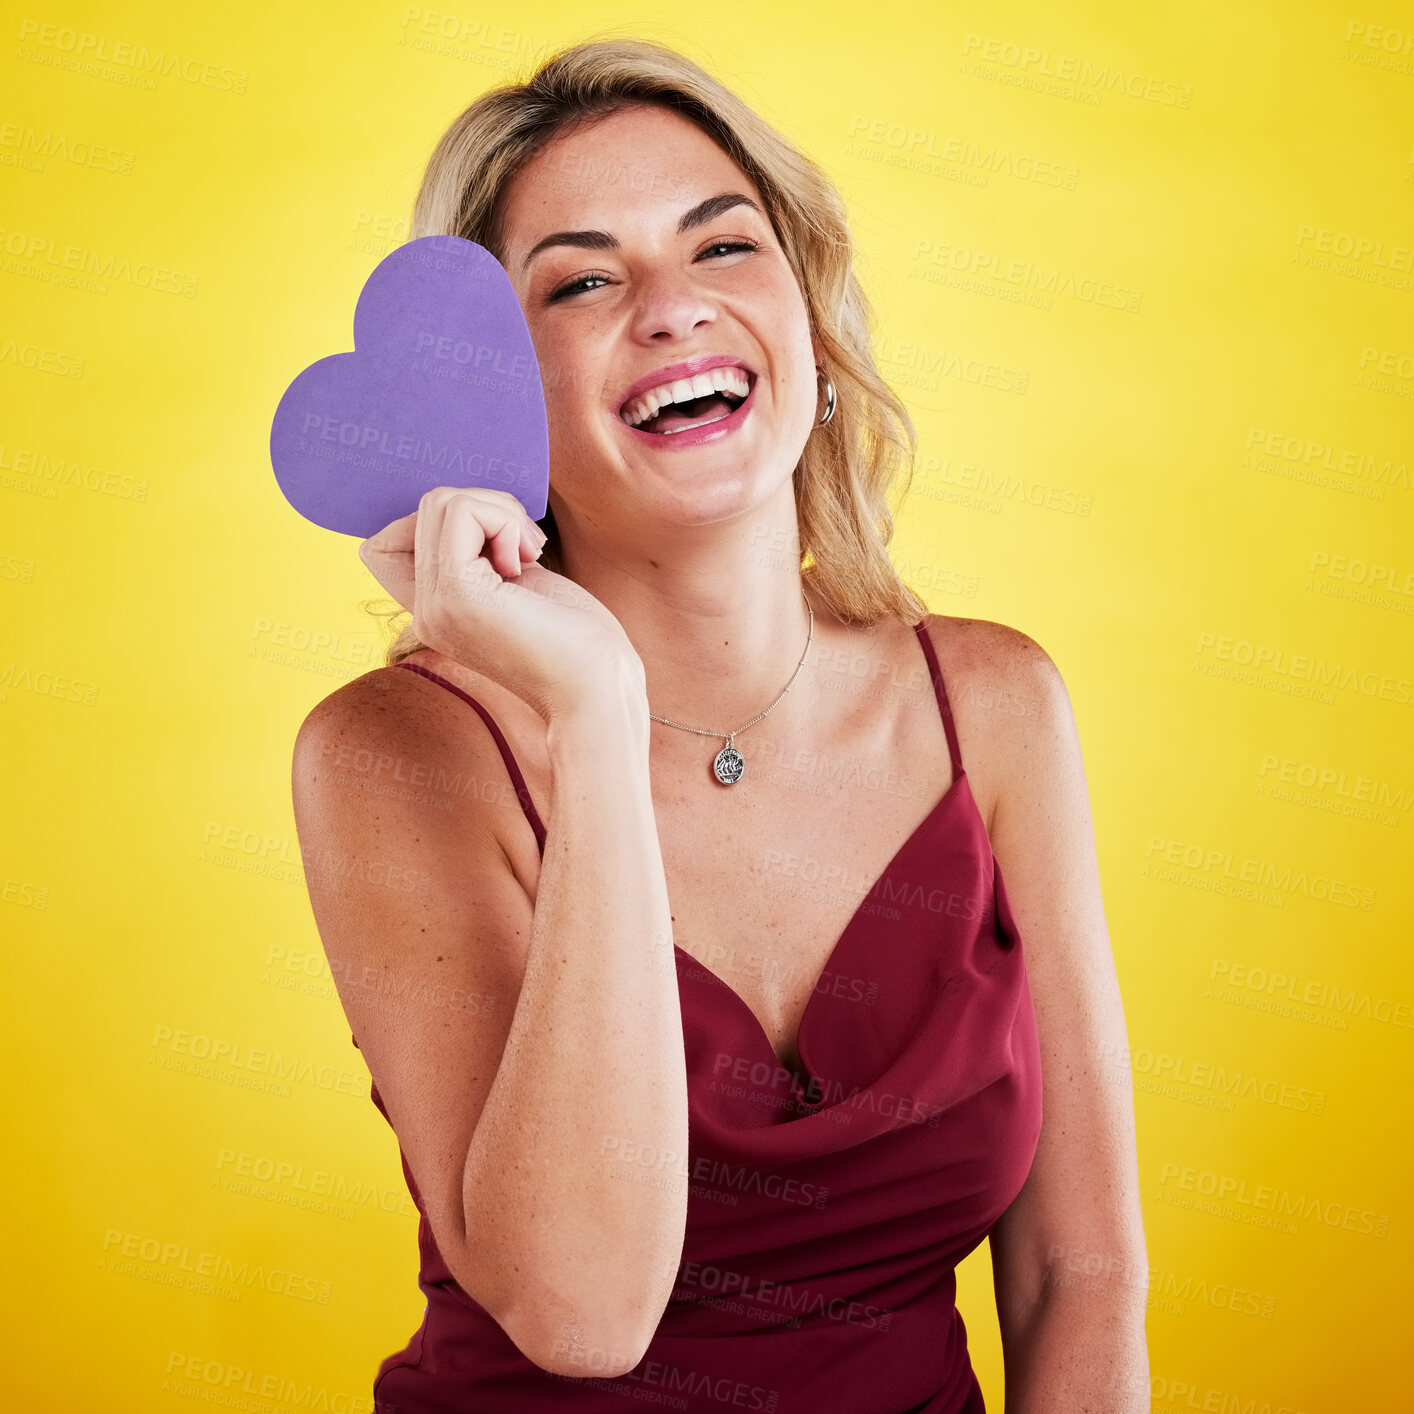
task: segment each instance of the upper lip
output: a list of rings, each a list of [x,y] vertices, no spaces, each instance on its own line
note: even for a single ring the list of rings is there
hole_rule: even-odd
[[[741,368],[747,375],[749,382],[755,378],[755,370],[745,361],[737,356],[726,354],[703,355],[681,362],[665,366],[639,379],[624,393],[619,402],[619,410],[621,414],[626,406],[651,389],[682,379],[687,379],[715,368],[730,366]]]

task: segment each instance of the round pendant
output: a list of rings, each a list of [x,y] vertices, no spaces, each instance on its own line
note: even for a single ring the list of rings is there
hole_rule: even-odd
[[[729,743],[718,753],[714,761],[714,771],[719,782],[725,785],[733,785],[740,779],[744,771],[744,759],[734,746]]]

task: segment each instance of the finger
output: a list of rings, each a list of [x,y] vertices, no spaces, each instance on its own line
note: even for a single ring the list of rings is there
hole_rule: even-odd
[[[426,494],[418,519],[416,557],[417,593],[423,602],[465,594],[468,584],[478,585],[477,593],[492,592],[504,579],[518,575],[519,557],[513,549],[508,557],[504,546],[508,529],[513,538],[519,531],[511,497],[487,489],[442,487]]]
[[[359,553],[366,563],[375,557],[411,553],[414,543],[414,537],[417,515],[415,512],[391,522],[381,530],[360,543]]]
[[[527,515],[525,521],[525,533],[522,538],[523,545],[529,559],[538,559],[548,540],[546,533]]]
[[[481,494],[497,497],[516,514],[517,519],[522,522],[521,547],[521,557],[527,560],[536,559],[546,543],[548,538],[530,515],[523,502],[510,491],[485,489]]]
[[[453,497],[446,503],[440,549],[443,568],[439,591],[445,599],[458,601],[463,607],[485,607],[504,594],[505,577],[495,568],[489,554],[480,552],[492,548],[483,521],[487,516],[486,503],[474,504],[466,497]]]
[[[360,543],[358,549],[361,560],[382,586],[405,608],[411,608],[413,589],[413,540],[417,516],[413,513],[389,523],[384,529]]]
[[[489,553],[492,564],[503,577],[518,577],[521,569],[521,550],[525,544],[524,528],[519,518],[510,514],[504,524],[489,537]]]
[[[476,572],[476,562],[480,560],[491,567],[500,579],[518,576],[520,563],[518,549],[521,538],[520,521],[510,506],[476,499],[468,494],[449,499],[441,543],[447,564],[460,580]]]
[[[419,605],[429,605],[437,594],[442,571],[441,550],[442,525],[447,499],[450,494],[450,488],[432,488],[420,498],[415,530],[414,567],[416,583],[416,597]]]
[[[415,511],[392,521],[382,529],[362,542],[360,548],[371,547],[382,549],[396,549],[411,548],[413,533],[418,513]]]
[[[527,542],[525,514],[519,502],[510,493],[477,488],[452,493],[447,502],[447,515],[474,515],[482,530],[482,539],[473,546],[458,533],[450,535],[444,522],[442,541],[449,571],[459,578],[465,573],[467,562],[478,556],[485,558],[503,579],[519,576],[520,546]]]

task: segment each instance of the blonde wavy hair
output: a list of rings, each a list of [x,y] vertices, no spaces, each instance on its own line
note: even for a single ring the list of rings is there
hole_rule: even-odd
[[[832,420],[811,434],[793,474],[803,581],[841,621],[868,626],[889,615],[913,626],[928,613],[926,606],[902,581],[885,551],[895,527],[889,497],[901,472],[911,485],[918,438],[905,406],[879,374],[870,347],[873,311],[853,271],[853,243],[842,198],[827,175],[727,88],[686,57],[652,41],[616,38],[582,42],[553,55],[525,82],[489,90],[463,111],[440,138],[430,158],[413,208],[411,239],[445,233],[473,240],[502,260],[501,195],[512,178],[558,134],[633,105],[659,105],[695,123],[754,180],[804,297],[825,372],[836,386],[837,404]],[[560,545],[551,509],[539,523],[548,538],[539,563],[560,573]],[[408,623],[387,648],[387,667],[424,647]],[[367,601],[363,607],[391,621],[407,610],[379,610]]]

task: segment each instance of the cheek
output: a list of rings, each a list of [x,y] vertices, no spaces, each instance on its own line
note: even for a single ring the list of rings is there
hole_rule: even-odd
[[[782,331],[782,342],[777,345],[777,356],[781,370],[783,399],[796,411],[814,408],[819,391],[807,317],[798,297],[781,309],[777,328]]]
[[[596,415],[606,396],[602,374],[603,362],[577,342],[550,339],[543,336],[534,340],[552,442],[563,439],[572,440],[578,435],[577,431]]]
[[[574,363],[565,347],[542,331],[533,331],[533,342],[543,390],[548,408],[562,400],[565,389],[572,381]]]
[[[791,278],[782,283],[778,281],[769,292],[768,328],[771,332],[771,343],[777,353],[792,367],[799,365],[813,378],[814,358],[811,345],[809,313],[802,294]]]

